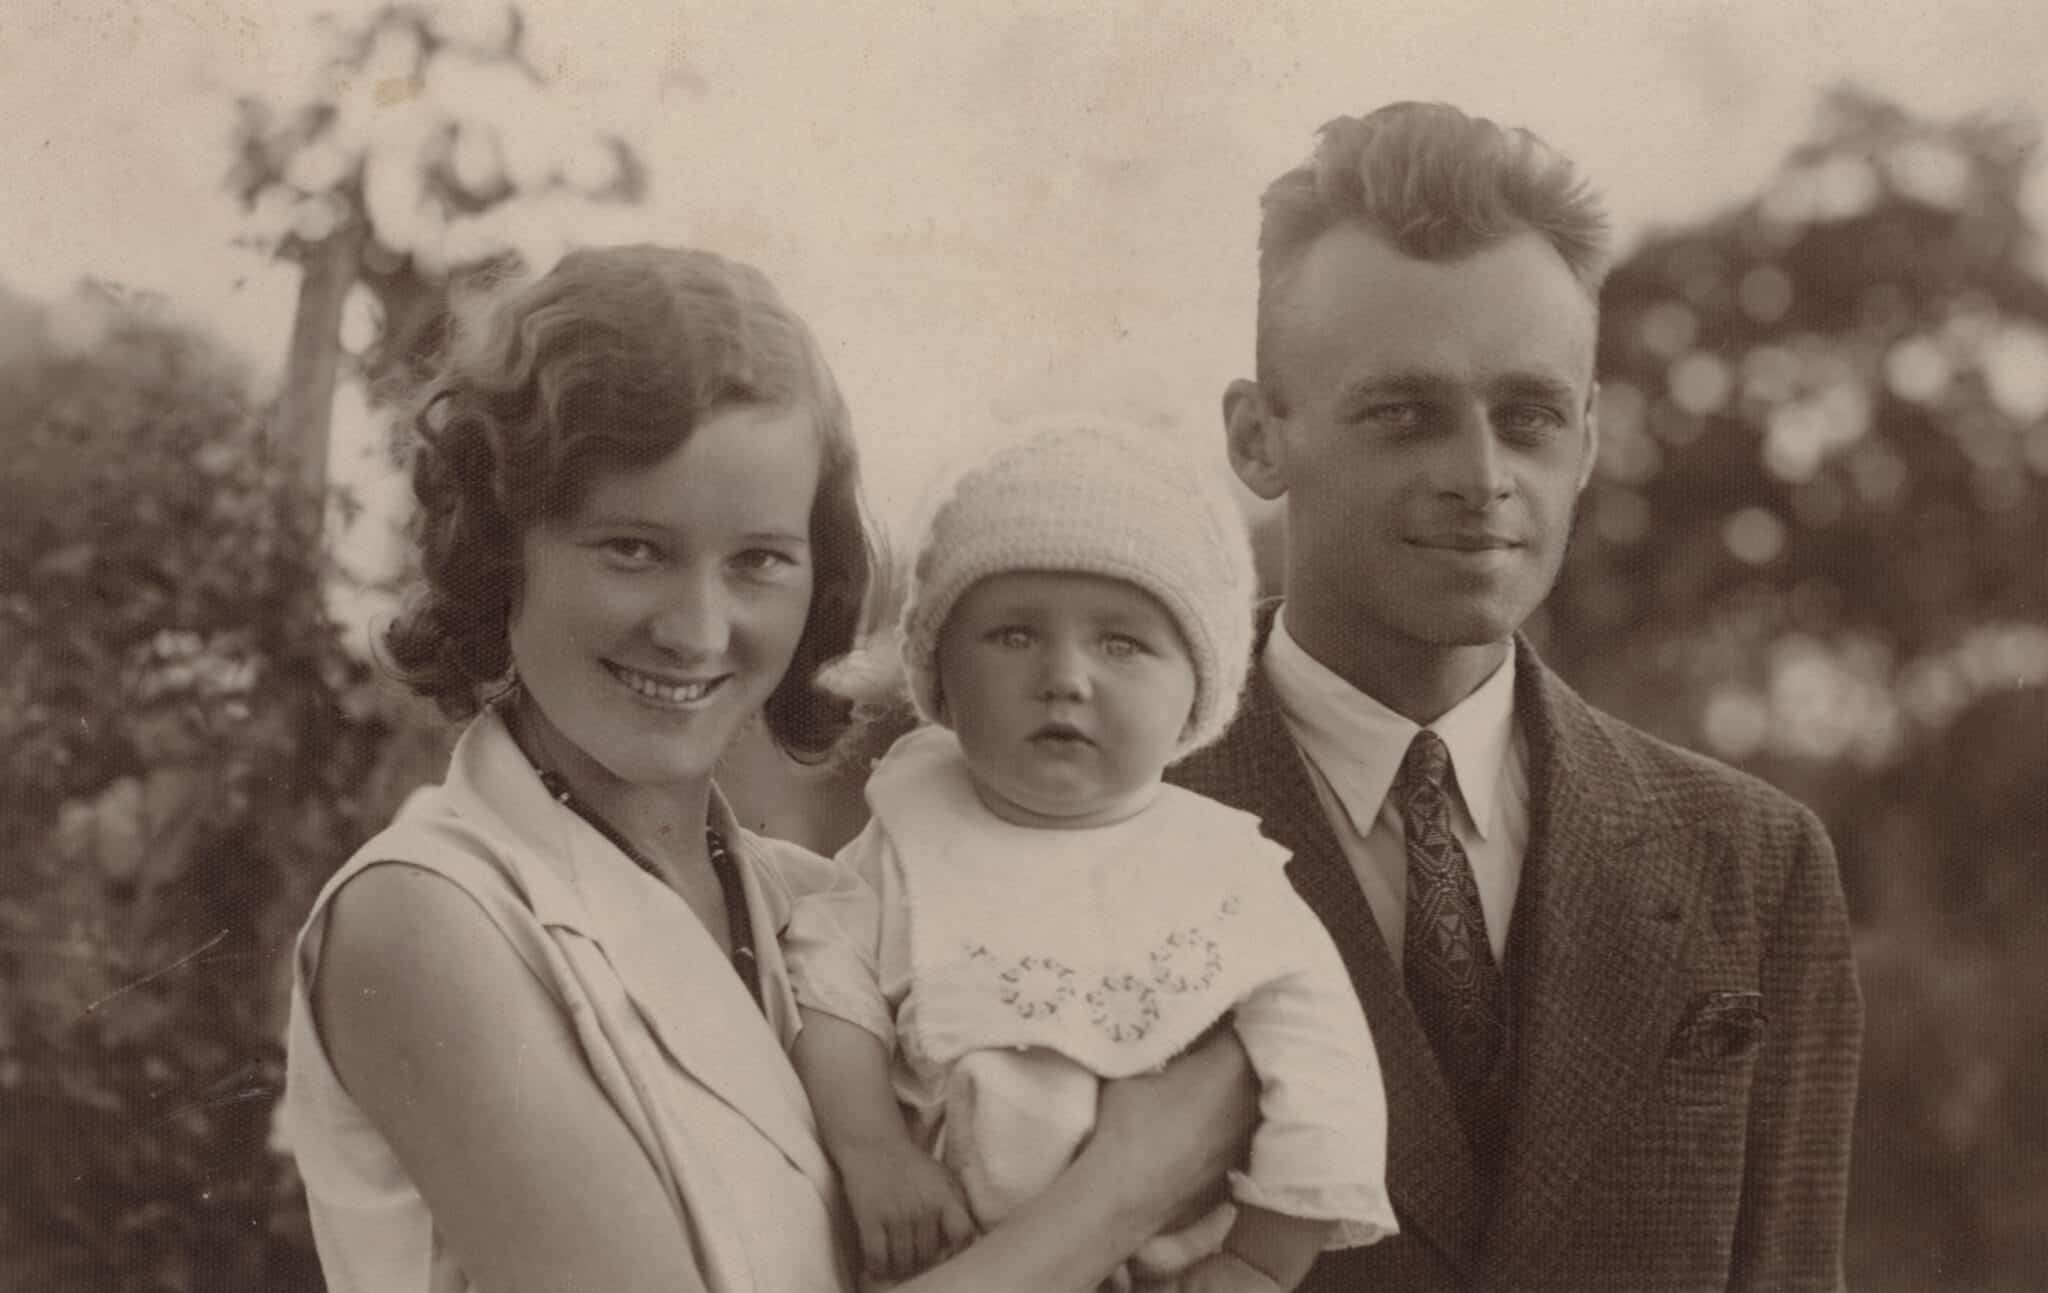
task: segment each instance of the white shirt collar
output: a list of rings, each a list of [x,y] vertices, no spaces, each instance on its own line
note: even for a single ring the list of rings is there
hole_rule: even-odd
[[[1366,836],[1380,812],[1405,754],[1420,726],[1359,690],[1309,654],[1287,631],[1285,606],[1276,617],[1262,657],[1263,669],[1292,731],[1345,810],[1357,835]],[[1503,768],[1511,748],[1514,710],[1514,653],[1511,648],[1501,665],[1468,696],[1430,725],[1448,747],[1456,786],[1471,825],[1480,839],[1489,839],[1498,828],[1499,796]]]

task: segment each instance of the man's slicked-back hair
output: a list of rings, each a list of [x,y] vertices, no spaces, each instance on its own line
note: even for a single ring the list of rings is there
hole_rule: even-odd
[[[1472,117],[1447,104],[1400,102],[1383,107],[1362,118],[1340,117],[1321,127],[1312,159],[1275,180],[1262,195],[1256,357],[1258,380],[1277,399],[1272,353],[1273,309],[1293,272],[1316,239],[1333,227],[1354,223],[1369,229],[1411,258],[1436,261],[1457,260],[1526,231],[1538,234],[1552,246],[1594,302],[1610,265],[1610,227],[1601,202],[1572,162],[1531,132]]]

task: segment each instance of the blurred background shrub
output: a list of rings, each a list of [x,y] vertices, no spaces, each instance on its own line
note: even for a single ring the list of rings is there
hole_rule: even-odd
[[[247,405],[242,375],[206,340],[142,304],[90,289],[50,310],[0,298],[0,459],[0,812],[0,1090],[0,1286],[60,1289],[240,1289],[317,1285],[287,1163],[270,1149],[270,1114],[282,1081],[278,990],[281,953],[317,882],[390,805],[377,795],[377,759],[392,733],[366,686],[369,668],[342,650],[321,606],[323,566],[308,510],[282,481]]]

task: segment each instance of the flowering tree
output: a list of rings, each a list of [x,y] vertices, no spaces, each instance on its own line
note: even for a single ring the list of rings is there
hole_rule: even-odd
[[[301,266],[303,274],[285,385],[273,422],[311,489],[324,483],[329,420],[337,373],[350,352],[375,393],[387,378],[404,377],[435,344],[451,285],[561,248],[573,222],[588,241],[603,207],[641,200],[647,177],[636,153],[621,137],[583,129],[549,93],[546,79],[525,55],[525,25],[516,7],[470,19],[425,3],[392,3],[353,24],[323,19],[332,50],[322,78],[301,100],[284,105],[251,96],[240,101],[236,159],[228,185],[249,213],[249,241]],[[354,302],[355,327],[343,328]]]

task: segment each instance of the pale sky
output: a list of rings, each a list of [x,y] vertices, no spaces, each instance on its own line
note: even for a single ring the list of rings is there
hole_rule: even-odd
[[[1318,123],[1400,98],[1438,99],[1536,131],[1576,158],[1606,195],[1626,242],[1659,223],[1693,220],[1753,193],[1808,126],[1821,89],[1851,79],[1934,116],[2012,106],[2048,118],[2048,5],[2035,0],[1554,0],[1409,0],[1405,3],[1078,2],[616,3],[529,0],[530,52],[555,82],[556,129],[615,127],[634,141],[653,172],[648,205],[602,234],[696,243],[760,264],[818,331],[851,401],[879,513],[898,528],[940,472],[989,439],[999,410],[1085,399],[1160,419],[1215,445],[1220,388],[1249,367],[1257,193],[1303,156]],[[50,298],[87,272],[163,293],[274,375],[288,331],[294,276],[231,246],[241,216],[222,188],[233,94],[305,90],[317,63],[312,14],[362,12],[368,5],[282,0],[4,0],[0,23],[0,282]],[[344,397],[336,475],[372,489],[361,417]]]

